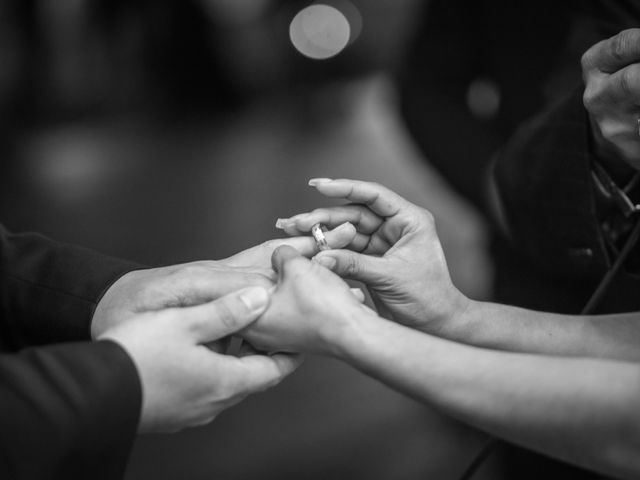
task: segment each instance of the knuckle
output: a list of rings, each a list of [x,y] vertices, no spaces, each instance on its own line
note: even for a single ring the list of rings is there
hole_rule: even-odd
[[[596,88],[588,82],[583,94],[583,104],[587,110],[592,111],[600,105],[602,98],[600,90]]]
[[[205,269],[202,264],[196,263],[189,263],[182,267],[182,269],[175,273],[179,275],[189,277],[194,277],[199,276],[205,273]]]
[[[616,60],[620,60],[624,58],[624,54],[626,50],[628,42],[626,31],[623,31],[613,37],[612,38],[609,44],[610,47],[609,52],[610,56]]]
[[[345,269],[348,275],[357,275],[360,269],[360,267],[354,255],[350,255],[346,258],[345,263]]]
[[[624,69],[621,73],[619,86],[622,92],[625,96],[632,96],[634,91],[637,87],[638,77],[636,69],[630,67]]]
[[[581,60],[580,60],[583,72],[592,68],[593,66],[594,47],[592,47],[585,51],[582,56],[581,55]]]

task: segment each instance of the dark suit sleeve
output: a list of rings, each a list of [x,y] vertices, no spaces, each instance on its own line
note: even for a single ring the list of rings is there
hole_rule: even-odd
[[[100,341],[29,348],[18,354],[0,356],[0,477],[15,480],[68,479],[117,479],[122,478],[137,428],[141,401],[141,389],[135,367],[129,357],[119,345],[110,341]]]
[[[537,266],[556,275],[571,278],[599,277],[607,267],[607,258],[595,211],[595,202],[590,167],[593,158],[587,113],[582,102],[582,90],[577,90],[570,96],[522,127],[498,156],[493,166],[493,177],[502,216],[509,236],[518,251],[526,255]]]
[[[12,234],[0,224],[0,347],[4,350],[16,350],[25,346],[66,341],[88,340],[90,336],[90,323],[95,307],[105,290],[122,275],[141,266],[105,256],[84,248],[58,243],[37,234]]]

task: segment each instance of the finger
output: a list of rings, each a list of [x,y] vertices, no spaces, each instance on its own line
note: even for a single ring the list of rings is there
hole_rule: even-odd
[[[401,197],[394,192],[381,185],[374,183],[347,179],[315,181],[318,179],[313,179],[308,183],[314,187],[321,193],[326,196],[333,198],[343,198],[356,203],[365,204],[377,214],[383,217],[388,217],[396,215],[402,209],[413,205]]]
[[[636,63],[613,73],[603,83],[602,98],[621,104],[626,104],[633,109],[637,109],[637,106],[640,101],[640,64]]]
[[[385,221],[368,208],[362,205],[354,204],[328,208],[319,208],[307,213],[296,215],[288,219],[280,219],[279,225],[287,233],[291,235],[301,235],[309,232],[314,224],[321,223],[330,228],[334,228],[346,222],[353,224],[358,232],[368,234],[375,232],[382,224]]]
[[[257,355],[247,356],[237,359],[239,367],[236,373],[237,377],[236,390],[239,393],[243,392],[250,393],[254,393],[259,391],[263,391],[276,385],[297,369],[302,362],[303,357],[299,355],[283,354],[276,354],[271,356]]]
[[[636,28],[625,30],[610,38],[602,41],[596,44],[583,54],[582,61],[583,70],[588,71],[597,70],[606,73],[612,73],[633,63],[640,61],[640,29]]]
[[[332,250],[321,252],[312,259],[341,277],[360,281],[366,284],[374,284],[379,282],[384,276],[382,271],[383,259],[346,250]]]
[[[330,248],[343,248],[347,247],[356,249],[357,246],[362,245],[365,240],[356,231],[353,225],[346,223],[332,230],[325,232],[325,238]],[[285,245],[293,247],[303,256],[309,258],[316,254],[319,250],[314,238],[310,236],[301,236],[285,239],[275,240],[269,241],[274,251],[280,246]]]
[[[250,287],[245,289],[229,294],[213,302],[191,307],[167,310],[166,312],[176,316],[198,343],[207,343],[230,335],[246,327],[258,318],[265,310],[269,301],[269,295],[266,289],[259,287]]]
[[[284,270],[284,266],[289,262],[295,259],[303,258],[301,254],[298,250],[294,248],[290,245],[283,245],[277,248],[276,248],[272,255],[272,266],[275,271],[281,274]]]
[[[350,288],[350,290],[353,295],[360,303],[364,303],[366,298],[364,292],[359,288]]]

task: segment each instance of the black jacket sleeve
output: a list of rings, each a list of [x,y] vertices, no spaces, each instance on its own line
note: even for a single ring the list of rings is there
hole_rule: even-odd
[[[135,367],[129,357],[119,345],[110,341],[74,343],[25,349],[20,354],[0,355],[0,477],[14,480],[73,479],[85,479],[112,480],[122,478],[137,428],[141,401],[141,389]]]
[[[109,341],[90,342],[90,324],[94,309],[105,290],[123,274],[140,266],[101,255],[86,249],[54,242],[36,234],[12,234],[0,225],[0,350],[6,353],[0,355],[0,479],[116,479],[122,477],[137,428],[141,404],[141,386],[135,366],[121,346]]]
[[[12,234],[0,224],[0,348],[5,351],[16,350],[25,346],[66,341],[88,340],[90,336],[90,322],[96,305],[107,288],[122,275],[141,266],[135,264],[108,257],[84,248],[58,243],[37,234]]]

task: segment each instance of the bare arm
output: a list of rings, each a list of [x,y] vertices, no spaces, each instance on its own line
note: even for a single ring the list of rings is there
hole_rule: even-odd
[[[322,208],[281,221],[280,225],[290,234],[299,234],[309,230],[313,224],[320,222],[334,228],[344,222],[352,222],[358,233],[347,248],[321,252],[314,259],[343,277],[365,282],[378,304],[386,309],[393,320],[417,330],[471,345],[515,352],[570,356],[586,356],[631,361],[640,361],[640,313],[599,316],[571,316],[527,311],[519,308],[475,302],[465,297],[451,282],[445,258],[437,235],[435,221],[428,211],[409,202],[382,186],[373,183],[342,179],[311,182],[321,193],[329,197],[346,199],[352,203],[338,207]]]
[[[274,266],[278,274],[278,285],[267,312],[246,332],[253,344],[267,350],[299,351],[333,356],[423,402],[432,404],[448,414],[502,438],[578,465],[623,478],[638,478],[640,471],[640,364],[606,360],[500,352],[454,343],[383,319],[354,299],[345,283],[315,262],[309,262],[289,247],[282,247],[274,252]],[[496,313],[502,307],[495,305],[489,310],[477,310],[478,314]]]
[[[516,307],[482,302],[469,301],[463,311],[443,324],[437,333],[441,337],[474,346],[514,352],[569,356],[584,356],[627,361],[640,361],[640,312],[592,316],[568,315],[532,311]]]
[[[421,401],[430,403],[450,415],[499,437],[562,460],[620,478],[637,478],[640,472],[640,369],[638,364],[595,359],[554,357],[493,351],[454,343],[376,318],[368,318],[359,322],[351,333],[342,337],[340,348],[342,358],[360,370]],[[496,305],[483,313],[499,310]]]

